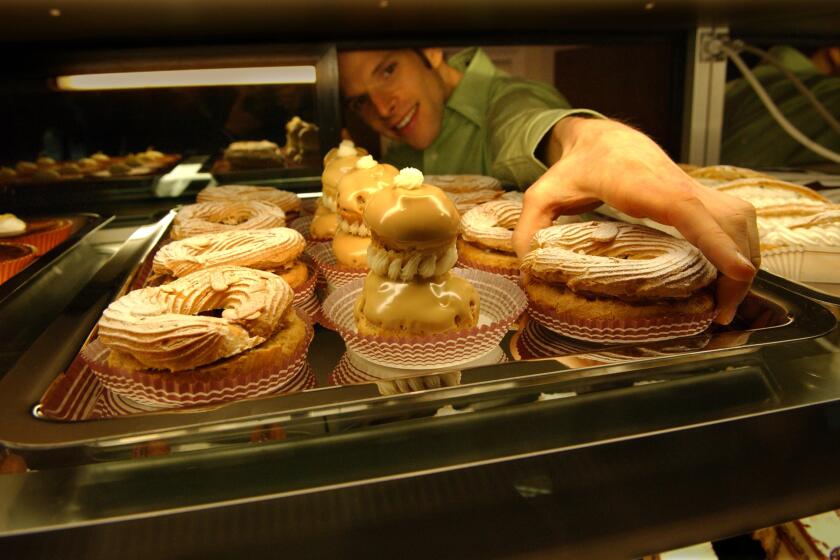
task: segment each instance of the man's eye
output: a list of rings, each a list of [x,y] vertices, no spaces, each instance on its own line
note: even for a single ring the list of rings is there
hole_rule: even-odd
[[[367,96],[363,95],[359,96],[353,98],[348,101],[348,105],[351,110],[358,112],[362,111],[367,101]]]
[[[397,63],[396,62],[392,62],[385,67],[382,72],[383,76],[387,78],[392,76],[394,74],[397,67]]]

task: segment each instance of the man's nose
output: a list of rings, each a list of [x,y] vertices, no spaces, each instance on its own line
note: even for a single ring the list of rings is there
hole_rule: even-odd
[[[394,96],[387,92],[371,92],[370,98],[378,115],[382,118],[389,118],[395,110],[396,106],[396,100]]]

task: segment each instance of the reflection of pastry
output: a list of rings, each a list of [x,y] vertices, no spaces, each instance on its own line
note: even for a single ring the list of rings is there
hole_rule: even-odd
[[[367,249],[370,244],[370,233],[364,222],[363,214],[367,200],[374,193],[391,184],[394,178],[400,172],[391,165],[378,163],[370,156],[364,156],[357,161],[354,168],[342,177],[338,185],[337,206],[339,216],[336,233],[331,244],[339,266],[363,271],[367,265]]]
[[[305,246],[305,242],[301,234],[289,228],[271,228],[273,229],[229,231],[195,236],[170,243],[162,247],[154,256],[153,269],[154,274],[177,278],[205,268],[224,265],[232,265],[270,271],[281,277],[294,289],[305,283],[309,274],[306,265],[298,260]]]
[[[716,270],[695,247],[685,241],[646,227],[616,222],[585,222],[551,227],[539,231],[532,240],[531,251],[523,258],[522,269],[526,274],[525,289],[532,304],[532,314],[551,329],[573,337],[601,342],[617,342],[664,339],[703,331],[711,321],[715,302],[712,295],[706,288],[716,279]]]
[[[19,175],[28,176],[37,171],[38,167],[35,163],[26,161],[21,161],[16,164],[15,169]]]
[[[513,230],[518,222],[522,211],[522,203],[510,200],[495,200],[475,207],[466,212],[461,219],[461,236],[458,241],[458,252],[461,262],[467,266],[495,269],[509,275],[518,275],[519,263],[512,244]]]
[[[282,209],[286,215],[286,221],[289,222],[299,214],[301,206],[300,198],[294,193],[270,187],[242,185],[227,185],[223,186],[207,186],[197,194],[197,202],[226,202],[259,201],[274,205]]]
[[[232,230],[267,229],[285,226],[285,216],[282,209],[267,203],[256,201],[245,201],[241,202],[206,202],[185,206],[179,211],[174,220],[171,235],[172,239],[182,239],[195,235]]]
[[[313,164],[317,165],[316,161],[319,156],[320,145],[319,138],[319,129],[317,125],[305,121],[298,116],[294,116],[285,124],[286,132],[285,157],[291,164]]]
[[[5,180],[14,179],[18,177],[18,173],[11,167],[4,166],[0,168],[0,180]]]
[[[284,167],[283,154],[277,144],[266,140],[259,141],[240,141],[231,143],[224,152],[224,159],[235,169],[255,169],[279,167]]]
[[[51,169],[57,166],[57,162],[53,158],[45,156],[41,156],[35,162],[38,168],[43,169]]]
[[[205,381],[216,385],[224,377],[239,377],[254,372],[269,371],[279,363],[289,360],[305,341],[308,329],[292,307],[293,292],[283,280],[271,273],[240,267],[223,266],[198,271],[160,287],[135,290],[113,302],[104,312],[98,327],[99,341],[112,351],[107,361],[110,367],[127,373],[142,370],[151,375],[168,376],[175,372],[180,383]]]
[[[310,227],[310,234],[314,240],[328,240],[333,238],[337,225],[337,195],[339,182],[346,174],[353,170],[357,161],[368,153],[364,150],[356,147],[352,141],[346,140],[341,142],[340,147],[331,149],[324,160],[325,166],[322,176],[322,189],[323,193],[318,205],[315,216]]]
[[[426,336],[472,328],[477,324],[479,313],[478,294],[469,282],[449,272],[457,257],[455,246],[460,217],[454,205],[439,188],[423,183],[423,174],[414,169],[406,168],[395,178],[393,186],[386,187],[371,196],[363,214],[373,237],[368,262],[371,270],[365,280],[364,288],[355,308],[357,327],[360,334],[403,337],[408,336]]]
[[[500,181],[492,177],[480,175],[426,175],[425,183],[440,187],[455,204],[459,212],[463,214],[470,209],[480,204],[494,200],[502,196],[503,192]]]

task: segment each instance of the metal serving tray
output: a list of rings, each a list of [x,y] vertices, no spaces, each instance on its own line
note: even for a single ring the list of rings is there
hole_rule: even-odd
[[[168,228],[172,213],[156,224],[139,229],[93,280],[85,291],[65,309],[0,382],[0,443],[8,447],[35,452],[65,448],[84,448],[90,461],[91,449],[105,450],[165,439],[170,442],[191,439],[191,446],[216,444],[282,426],[283,437],[308,436],[350,429],[355,426],[434,414],[438,408],[448,404],[475,409],[532,400],[541,393],[580,395],[600,388],[680,380],[705,360],[731,363],[733,367],[757,361],[754,355],[765,347],[820,337],[832,331],[837,324],[834,315],[821,305],[783,288],[762,272],[756,280],[752,295],[742,303],[734,327],[715,328],[704,334],[672,341],[633,346],[582,345],[557,336],[549,340],[547,355],[541,356],[532,349],[546,345],[522,345],[523,337],[534,335],[525,322],[500,343],[508,362],[446,372],[413,372],[411,378],[384,380],[349,375],[353,385],[335,386],[329,385],[346,360],[344,344],[337,334],[318,326],[310,351],[310,365],[317,379],[317,389],[229,403],[207,409],[157,412],[141,415],[72,423],[40,419],[36,405],[48,386],[71,362],[107,304],[123,289]],[[523,355],[522,348],[532,352],[530,356]],[[358,368],[343,371],[358,374]]]

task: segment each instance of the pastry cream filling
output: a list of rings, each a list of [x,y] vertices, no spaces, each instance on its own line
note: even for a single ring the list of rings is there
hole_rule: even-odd
[[[418,251],[401,252],[389,250],[374,242],[368,248],[367,257],[368,267],[377,274],[388,279],[406,282],[417,276],[424,278],[429,278],[443,275],[452,268],[457,261],[458,256],[456,247],[453,243],[441,253],[426,253]]]
[[[406,331],[421,334],[430,334],[474,326],[477,321],[478,309],[478,298],[474,289],[469,282],[459,277],[447,274],[431,281],[415,281],[405,282],[393,281],[373,273],[369,273],[365,281],[361,305],[362,314],[373,324],[387,331]]]
[[[840,210],[829,210],[815,215],[793,221],[785,227],[779,227],[767,233],[762,240],[765,244],[772,245],[795,246],[840,246]]]
[[[359,237],[370,237],[370,231],[366,225],[362,222],[350,222],[338,216],[337,225],[337,229]]]

